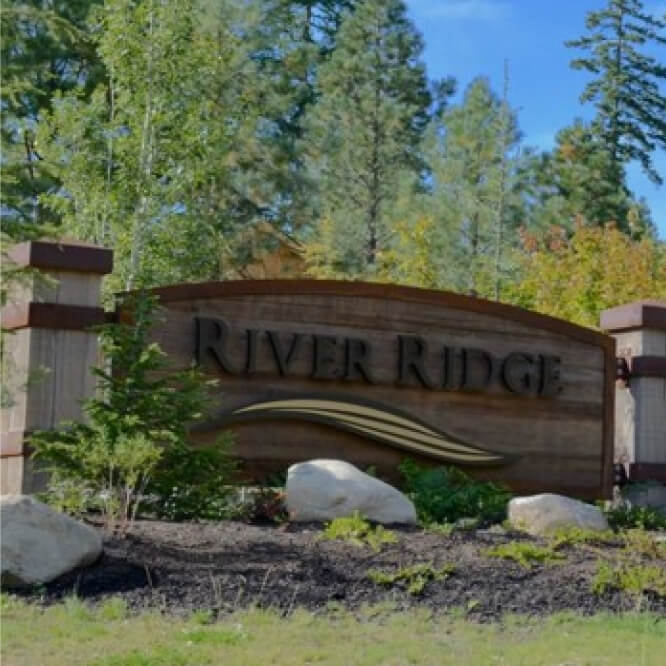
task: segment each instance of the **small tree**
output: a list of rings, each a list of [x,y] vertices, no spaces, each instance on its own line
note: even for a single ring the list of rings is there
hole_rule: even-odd
[[[162,475],[173,475],[167,466],[176,460],[186,468],[192,463],[190,456],[201,455],[191,451],[187,442],[187,423],[200,417],[209,400],[208,389],[215,381],[208,380],[195,368],[184,371],[170,371],[165,355],[156,343],[148,343],[149,332],[155,324],[157,303],[154,297],[140,295],[125,303],[132,323],[115,323],[101,327],[101,341],[108,367],[93,369],[97,379],[97,396],[86,401],[83,408],[88,423],[69,422],[62,429],[36,433],[31,438],[36,457],[44,462],[51,473],[48,495],[65,510],[87,506],[80,496],[87,494],[102,511],[107,527],[113,527],[118,521],[123,532],[131,526],[149,485]],[[222,469],[231,472],[227,450],[224,446],[214,454],[208,454],[207,471]],[[171,498],[158,498],[158,504]]]

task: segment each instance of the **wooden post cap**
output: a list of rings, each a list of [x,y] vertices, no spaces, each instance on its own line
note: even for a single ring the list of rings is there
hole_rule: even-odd
[[[600,317],[600,327],[606,331],[613,332],[632,329],[645,328],[657,329],[666,331],[666,301],[648,299],[634,302],[602,311]]]
[[[20,243],[10,248],[7,254],[10,261],[19,266],[27,266],[44,269],[95,274],[101,275],[111,273],[113,266],[113,251],[105,248],[72,240],[62,240],[58,241],[34,240]]]

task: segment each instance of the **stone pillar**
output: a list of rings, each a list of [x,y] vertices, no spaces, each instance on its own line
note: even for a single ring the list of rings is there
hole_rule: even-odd
[[[2,494],[31,493],[42,489],[44,480],[30,459],[30,450],[25,440],[33,430],[55,428],[62,420],[82,419],[81,402],[92,395],[95,389],[95,379],[90,368],[98,363],[98,335],[89,328],[104,323],[105,315],[100,299],[102,276],[112,270],[112,251],[103,248],[71,242],[30,241],[13,246],[6,254],[14,265],[33,268],[24,279],[11,287],[6,306],[2,310],[3,345],[6,361],[4,370],[5,402],[2,406],[0,425],[0,490]]]
[[[615,432],[615,462],[624,464],[629,481],[656,481],[666,485],[666,301],[645,300],[606,310],[601,313],[601,327],[610,333],[617,341],[618,380],[616,385]],[[661,488],[658,493],[660,497],[658,504],[666,504],[666,489]]]

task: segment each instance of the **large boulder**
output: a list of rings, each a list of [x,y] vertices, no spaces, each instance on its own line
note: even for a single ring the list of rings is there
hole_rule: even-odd
[[[1,537],[1,580],[3,585],[10,587],[28,586],[48,582],[77,567],[93,563],[102,554],[103,544],[101,536],[96,530],[57,511],[29,496],[21,495],[5,495],[0,497]]]
[[[370,520],[385,524],[396,523],[415,524],[417,520],[414,505],[405,495],[388,484],[364,473],[354,466],[344,461],[320,459],[292,465],[288,471],[286,493],[286,503],[291,519],[295,521],[324,521],[349,515],[357,511]]]
[[[559,530],[573,527],[593,531],[604,531],[610,528],[603,513],[598,507],[564,496],[546,493],[532,496],[514,498],[509,502],[508,511],[508,517],[510,524],[514,527],[525,531],[533,535],[543,535]]]

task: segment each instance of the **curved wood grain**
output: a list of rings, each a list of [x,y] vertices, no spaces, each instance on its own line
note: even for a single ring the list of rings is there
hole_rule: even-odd
[[[343,281],[295,279],[277,279],[273,280],[246,280],[221,282],[185,283],[148,290],[159,297],[162,304],[193,300],[256,295],[332,295],[377,298],[435,305],[495,316],[563,335],[579,341],[602,347],[607,352],[614,351],[614,339],[602,333],[562,320],[518,307],[452,292],[378,283]]]

